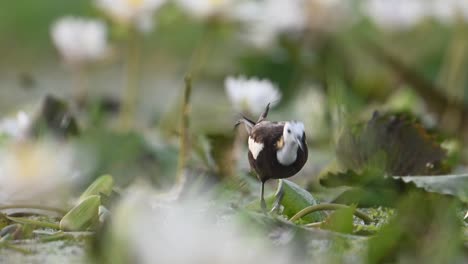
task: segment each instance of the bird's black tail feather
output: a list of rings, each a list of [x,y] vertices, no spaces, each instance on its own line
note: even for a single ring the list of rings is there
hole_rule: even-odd
[[[269,111],[270,105],[270,103],[268,103],[266,107],[264,112],[262,113],[257,122],[258,123],[266,119]]]
[[[242,115],[241,114],[241,119],[240,119],[236,122],[235,127],[243,123],[249,135],[252,129],[255,125],[256,123],[248,118]]]

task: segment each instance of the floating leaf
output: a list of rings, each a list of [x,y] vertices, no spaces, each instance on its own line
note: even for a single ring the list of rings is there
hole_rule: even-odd
[[[91,226],[98,221],[98,209],[100,205],[101,200],[99,195],[90,195],[80,203],[73,208],[64,216],[60,222],[60,229],[66,231],[82,231],[87,229]]]
[[[392,206],[400,194],[415,187],[386,176],[391,175],[432,175],[441,171],[446,154],[434,136],[429,134],[419,123],[408,115],[402,114],[393,114],[382,115],[376,112],[368,122],[350,126],[344,129],[338,141],[336,153],[339,166],[344,171],[325,174],[320,178],[320,183],[326,187],[349,186],[357,187],[344,192],[333,202],[342,203],[357,203],[361,206],[383,205]]]
[[[103,194],[107,196],[108,196],[112,193],[112,189],[114,185],[114,181],[112,176],[110,175],[103,175],[96,179],[82,194],[79,199],[79,202],[83,201],[83,200],[92,195],[98,195]]]
[[[464,174],[460,175],[450,175],[428,176],[415,176],[395,177],[392,178],[396,179],[400,179],[406,183],[414,183],[416,187],[421,188],[428,192],[432,192],[442,194],[454,196],[458,198],[463,202],[468,203],[468,174]]]
[[[352,170],[357,172],[370,171],[380,171],[382,175],[432,175],[438,172],[442,161],[446,158],[446,154],[433,135],[429,134],[418,122],[406,114],[388,114],[382,115],[375,111],[373,115],[368,122],[361,124],[353,125],[344,129],[338,140],[336,152],[338,163],[345,170]]]

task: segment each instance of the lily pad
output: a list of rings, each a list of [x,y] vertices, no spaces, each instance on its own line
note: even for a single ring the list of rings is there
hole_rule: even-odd
[[[450,175],[428,176],[414,176],[396,177],[392,177],[395,179],[399,179],[406,183],[414,183],[415,187],[421,188],[428,192],[432,192],[442,194],[454,196],[458,198],[463,202],[468,203],[468,174],[463,174],[459,175]]]

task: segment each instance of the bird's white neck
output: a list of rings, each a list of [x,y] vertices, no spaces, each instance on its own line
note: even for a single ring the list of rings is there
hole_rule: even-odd
[[[297,156],[298,144],[295,142],[285,142],[284,146],[280,149],[277,152],[277,156],[278,162],[282,165],[286,166],[290,165],[296,161]]]

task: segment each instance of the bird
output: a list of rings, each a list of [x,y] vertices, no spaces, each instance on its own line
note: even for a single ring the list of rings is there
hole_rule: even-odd
[[[248,159],[251,168],[256,174],[261,183],[261,194],[260,205],[262,210],[266,212],[266,203],[264,197],[264,183],[270,179],[280,179],[292,177],[302,169],[308,158],[308,149],[306,141],[306,137],[303,123],[296,121],[284,121],[274,122],[266,120],[269,110],[270,104],[267,104],[265,110],[260,116],[257,122],[255,122],[243,115],[235,124],[236,128],[239,124],[244,124],[248,134]]]

